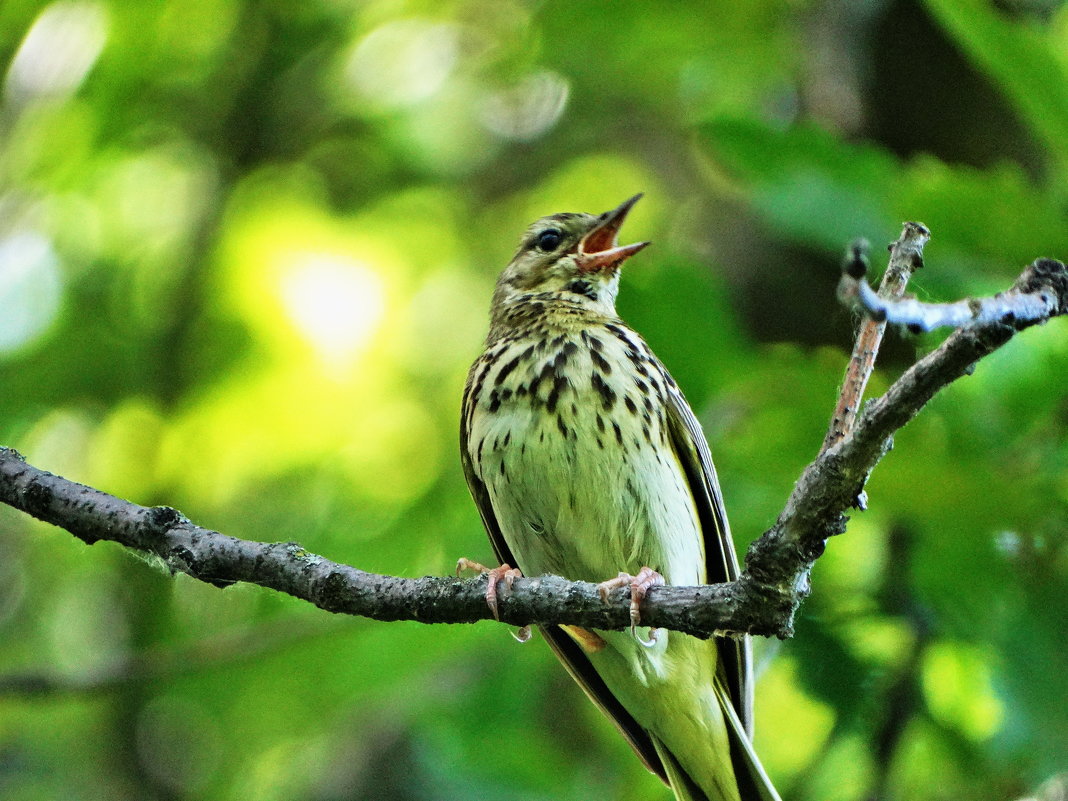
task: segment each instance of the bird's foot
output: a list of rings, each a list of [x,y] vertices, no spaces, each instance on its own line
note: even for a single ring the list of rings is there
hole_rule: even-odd
[[[650,629],[648,641],[641,639],[637,633],[637,627],[640,622],[640,604],[651,587],[665,585],[664,577],[649,567],[643,566],[636,575],[630,575],[621,571],[616,578],[605,581],[597,585],[602,600],[607,602],[609,593],[616,588],[629,586],[631,595],[630,609],[631,633],[641,644],[651,648],[657,641],[657,629]]]
[[[514,568],[506,563],[496,568],[490,568],[474,561],[461,557],[456,563],[456,575],[459,576],[463,570],[475,570],[487,575],[488,581],[485,596],[487,604],[493,614],[494,618],[499,621],[498,602],[498,584],[503,581],[506,588],[510,590],[515,579],[523,576],[519,568]],[[530,625],[521,627],[513,636],[520,642],[526,642],[530,637]]]

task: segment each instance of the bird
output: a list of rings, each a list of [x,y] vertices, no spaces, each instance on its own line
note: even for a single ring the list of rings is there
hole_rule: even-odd
[[[775,801],[779,798],[751,745],[753,682],[749,637],[700,639],[662,629],[640,633],[640,604],[649,588],[661,583],[686,586],[735,580],[739,570],[718,479],[702,429],[674,379],[640,335],[620,319],[615,308],[622,264],[651,243],[618,244],[618,232],[640,193],[604,214],[559,213],[540,218],[527,228],[516,253],[495,283],[484,350],[469,370],[462,402],[460,434],[463,470],[500,567],[493,568],[462,558],[457,565],[491,573],[487,599],[496,614],[496,589],[516,576],[552,574],[600,584],[603,597],[619,586],[630,588],[632,631],[603,631],[556,625],[540,627],[545,640],[591,700],[609,717],[647,767],[669,785],[678,801]]]

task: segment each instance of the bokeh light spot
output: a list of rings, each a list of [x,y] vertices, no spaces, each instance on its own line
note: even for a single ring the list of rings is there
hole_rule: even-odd
[[[792,659],[784,657],[777,660],[760,678],[756,689],[761,701],[756,710],[756,746],[765,764],[774,775],[795,775],[813,760],[823,746],[834,725],[835,713],[825,704],[807,695],[800,686],[797,663]],[[765,740],[765,734],[783,730],[792,732],[794,737],[787,739],[769,737]],[[762,715],[769,715],[775,709],[777,717],[774,721],[762,719]]]
[[[983,740],[996,733],[1004,717],[1003,704],[993,691],[992,680],[993,672],[988,660],[978,648],[967,643],[938,643],[930,647],[925,654],[922,670],[922,680],[925,697],[932,714],[937,720],[956,729],[970,739]]]
[[[55,318],[60,306],[62,284],[58,259],[50,241],[36,232],[22,231],[0,241],[0,309],[4,310],[0,318],[0,355],[17,350],[27,344],[46,330]]]
[[[570,91],[569,82],[562,76],[552,71],[540,71],[526,76],[513,87],[492,94],[484,101],[481,117],[483,125],[493,133],[502,138],[529,142],[547,132],[559,121],[566,107]]]
[[[433,96],[443,87],[456,62],[458,33],[456,26],[417,19],[408,19],[387,23],[373,30],[356,45],[344,68],[345,75],[357,94],[384,109],[397,109],[412,106]]]
[[[98,58],[106,41],[107,21],[104,9],[99,3],[85,2],[58,2],[50,5],[38,16],[23,40],[11,63],[5,82],[5,94],[8,100],[15,102],[38,96],[67,96],[77,90]]]
[[[299,333],[326,362],[336,363],[349,361],[370,337],[382,317],[385,307],[385,292],[382,281],[374,271],[350,258],[330,253],[298,253],[290,264],[280,272],[280,289],[284,311]]]

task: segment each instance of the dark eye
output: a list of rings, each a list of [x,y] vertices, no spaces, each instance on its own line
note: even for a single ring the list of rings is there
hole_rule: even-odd
[[[549,229],[540,233],[535,240],[535,246],[540,250],[546,252],[550,252],[554,250],[559,246],[563,239],[563,235],[561,231],[557,229]]]

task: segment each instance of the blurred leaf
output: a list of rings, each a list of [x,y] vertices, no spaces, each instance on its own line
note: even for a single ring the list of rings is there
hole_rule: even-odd
[[[1045,142],[1063,175],[1068,167],[1068,137],[1065,133],[1068,122],[1068,60],[1065,55],[1065,15],[1063,5],[1058,11],[1055,24],[1042,26],[1010,20],[992,4],[976,0],[924,0],[926,6],[965,52],[984,72],[997,81],[1012,103],[1020,110],[1022,117]]]

